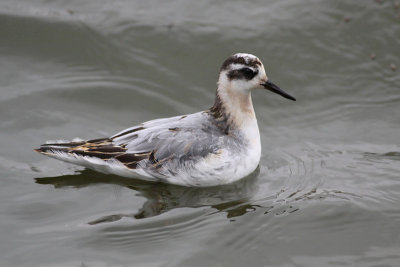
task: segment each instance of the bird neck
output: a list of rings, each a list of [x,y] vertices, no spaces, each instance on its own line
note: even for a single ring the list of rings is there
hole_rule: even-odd
[[[256,127],[257,125],[256,118],[252,102],[250,91],[243,92],[239,90],[235,90],[231,85],[223,86],[219,85],[216,92],[216,96],[215,101],[213,106],[210,110],[212,115],[217,119],[225,119],[229,125],[234,126],[241,129],[242,128],[248,127],[255,123]]]

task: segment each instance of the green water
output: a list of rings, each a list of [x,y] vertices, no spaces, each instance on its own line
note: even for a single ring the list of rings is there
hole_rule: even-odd
[[[306,1],[295,0],[273,1],[93,1],[62,1],[2,0],[0,7],[0,266],[400,266],[400,7],[397,1]],[[147,120],[200,111],[212,106],[219,67],[225,58],[236,52],[254,53],[263,61],[270,79],[297,98],[297,102],[292,102],[266,91],[254,91],[253,98],[262,139],[262,156],[259,169],[249,177],[233,185],[199,189],[141,182],[116,176],[101,174],[36,154],[31,150],[47,140],[102,137]]]

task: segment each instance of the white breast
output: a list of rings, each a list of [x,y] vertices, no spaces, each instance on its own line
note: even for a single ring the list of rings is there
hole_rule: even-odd
[[[206,186],[212,186],[226,184],[234,182],[252,173],[257,167],[259,163],[261,154],[260,134],[258,128],[257,122],[255,119],[250,121],[241,128],[242,134],[245,139],[246,147],[239,152],[228,147],[222,149],[216,154],[211,154],[198,162],[192,168],[182,169],[182,172],[177,176],[169,178],[169,182],[178,183],[185,185]]]

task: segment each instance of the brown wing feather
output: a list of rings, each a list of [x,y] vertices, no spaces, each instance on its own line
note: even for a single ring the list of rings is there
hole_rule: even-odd
[[[43,144],[39,149],[35,149],[35,151],[44,154],[50,155],[54,153],[54,151],[62,151],[62,152],[84,156],[96,157],[105,160],[115,159],[119,161],[124,164],[127,168],[135,169],[139,161],[150,158],[153,152],[133,153],[126,153],[127,150],[124,145],[117,145],[113,144],[111,138],[102,138],[79,142],[61,143],[47,144]]]

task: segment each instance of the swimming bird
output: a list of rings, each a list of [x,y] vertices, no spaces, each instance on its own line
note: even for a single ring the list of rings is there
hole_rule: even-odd
[[[212,186],[232,183],[252,173],[258,166],[261,155],[261,147],[259,130],[251,98],[252,89],[265,88],[288,99],[295,101],[294,97],[282,90],[268,79],[262,62],[254,55],[243,53],[237,53],[227,58],[223,63],[220,69],[214,105],[207,110],[191,114],[153,120],[142,123],[119,132],[111,137],[82,141],[43,144],[36,151],[47,156],[93,169],[102,172],[151,181],[157,181],[185,186]]]

